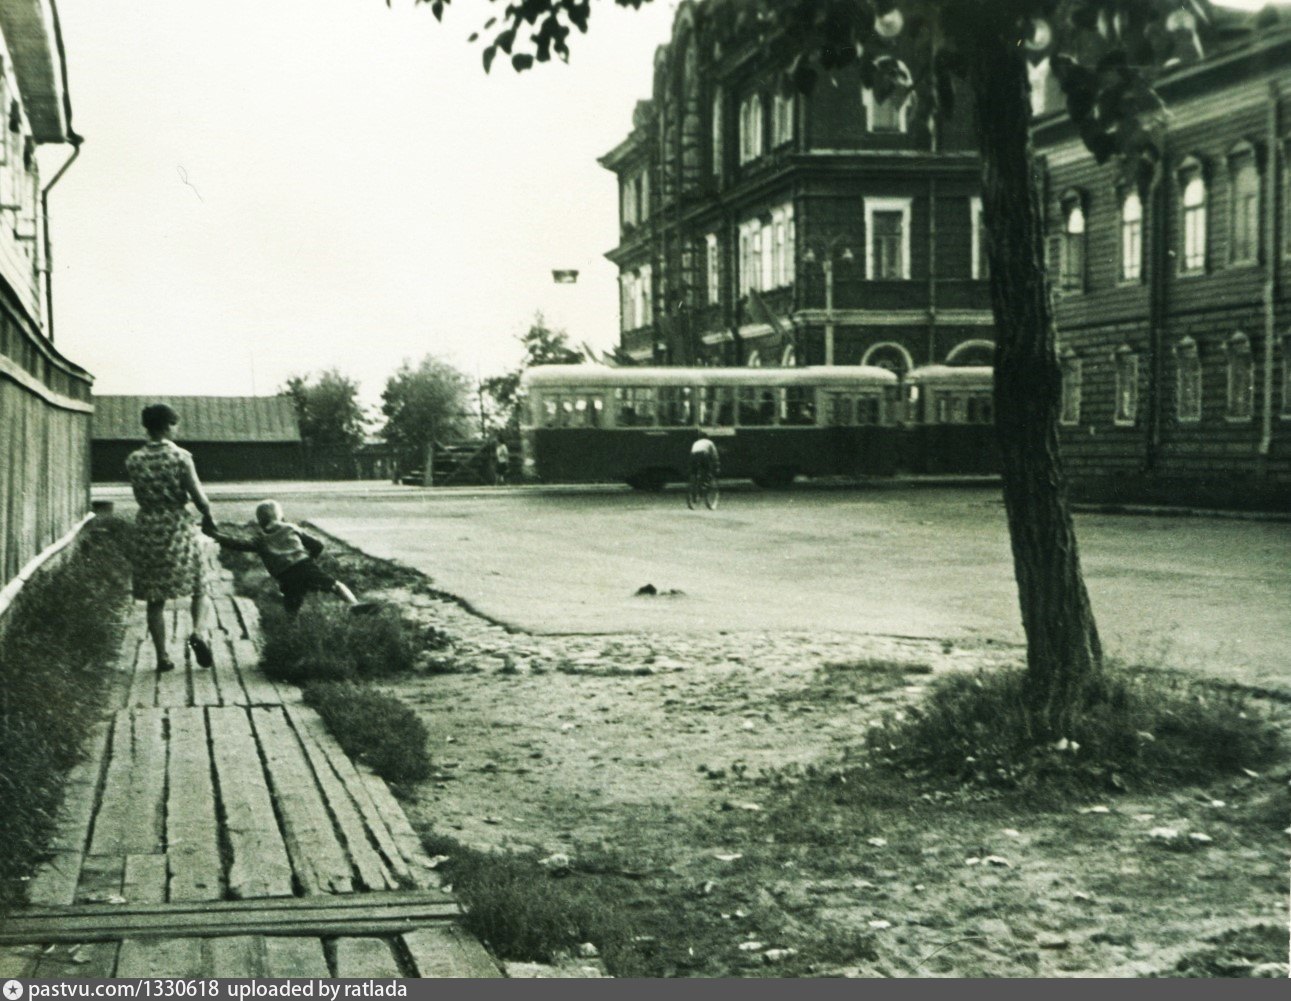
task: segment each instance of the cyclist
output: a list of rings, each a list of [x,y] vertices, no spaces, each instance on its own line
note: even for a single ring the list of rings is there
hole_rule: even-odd
[[[716,481],[720,468],[719,450],[703,428],[697,428],[695,441],[690,451],[689,470],[691,488],[697,493],[706,480]]]

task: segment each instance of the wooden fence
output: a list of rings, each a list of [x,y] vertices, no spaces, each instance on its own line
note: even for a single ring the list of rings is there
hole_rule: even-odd
[[[89,375],[57,354],[46,341],[6,311],[0,318],[0,589],[12,581],[28,563],[70,531],[83,519],[89,508],[89,450],[91,413]]]

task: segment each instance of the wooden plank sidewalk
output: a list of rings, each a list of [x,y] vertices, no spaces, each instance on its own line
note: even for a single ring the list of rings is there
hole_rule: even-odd
[[[154,652],[137,606],[112,669],[118,677],[115,706],[85,742],[85,758],[70,775],[50,858],[29,884],[28,907],[11,915],[0,930],[0,975],[21,977],[256,976],[503,976],[498,964],[457,923],[461,912],[428,861],[403,811],[380,778],[350,761],[293,686],[277,684],[258,669],[259,620],[252,602],[232,595],[231,575],[219,568],[210,550],[216,616],[214,669],[201,670],[187,653],[173,672],[157,675]],[[167,609],[172,657],[183,648],[190,626],[187,602]]]

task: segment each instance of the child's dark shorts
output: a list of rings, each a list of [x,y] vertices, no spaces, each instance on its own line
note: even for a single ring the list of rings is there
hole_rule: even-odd
[[[335,579],[322,571],[312,559],[305,559],[289,567],[275,578],[284,599],[284,607],[293,616],[301,607],[306,596],[312,592],[326,593],[332,591],[337,583]]]

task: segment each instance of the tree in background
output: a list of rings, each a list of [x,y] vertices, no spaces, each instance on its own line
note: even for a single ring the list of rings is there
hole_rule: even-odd
[[[464,374],[447,362],[428,354],[415,367],[407,360],[388,380],[382,394],[381,410],[386,422],[380,433],[394,447],[401,462],[409,468],[423,464],[431,441],[449,441],[470,431],[471,420],[466,408],[471,394],[471,384]]]
[[[1027,646],[1026,697],[1030,726],[1037,741],[1062,736],[1102,668],[1102,648],[1083,578],[1059,447],[1058,423],[1061,381],[1052,302],[1045,268],[1043,218],[1031,142],[1030,63],[1047,57],[1079,136],[1100,163],[1118,153],[1142,186],[1160,182],[1156,170],[1161,105],[1145,70],[1194,59],[1214,14],[1208,0],[708,0],[692,7],[698,31],[759,47],[786,69],[782,86],[805,94],[842,67],[855,66],[878,100],[912,93],[915,113],[933,118],[953,113],[957,96],[964,95],[974,120],[980,163],[992,303],[997,337],[994,363],[996,428],[1002,455],[1003,490]],[[554,57],[566,59],[571,31],[587,32],[591,0],[524,0],[510,4],[485,25],[484,69],[504,52],[517,73]],[[439,19],[449,0],[424,0]],[[621,6],[639,8],[644,0],[615,0]]]
[[[518,427],[520,402],[519,395],[520,382],[524,371],[537,365],[560,364],[579,364],[590,359],[590,355],[572,346],[566,331],[549,327],[542,312],[538,310],[526,332],[517,338],[524,349],[519,368],[501,375],[488,378],[482,384],[483,394],[490,400],[493,419],[510,430]]]
[[[339,448],[354,449],[364,441],[367,416],[358,401],[359,383],[334,369],[328,369],[315,377],[298,375],[289,378],[278,393],[292,400],[297,416],[302,438],[310,448]]]

